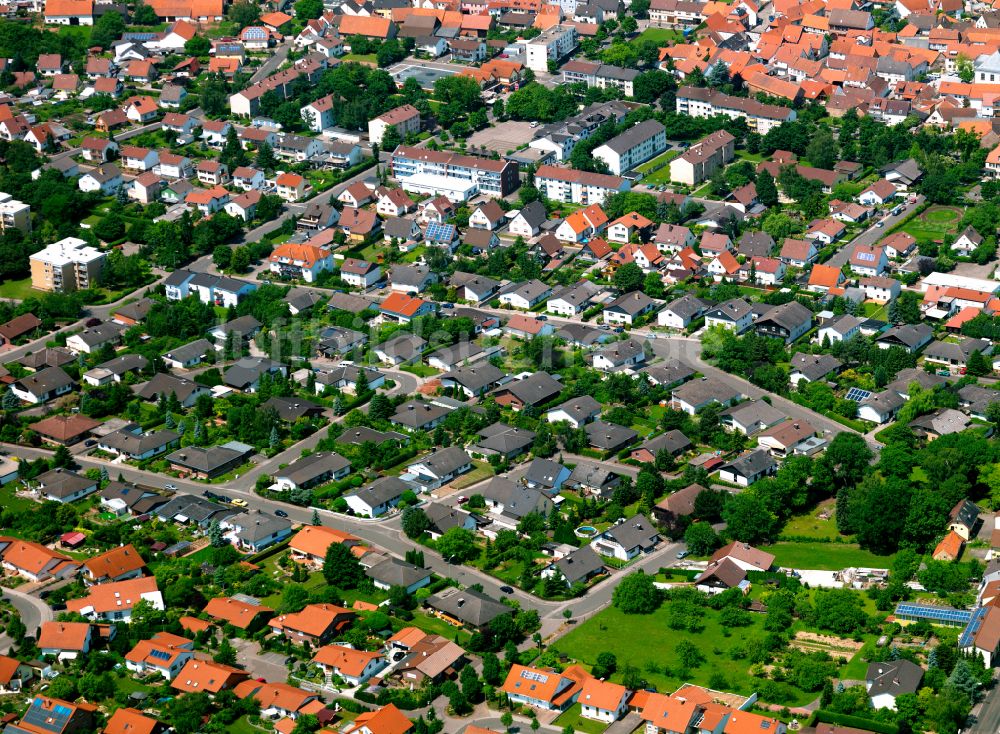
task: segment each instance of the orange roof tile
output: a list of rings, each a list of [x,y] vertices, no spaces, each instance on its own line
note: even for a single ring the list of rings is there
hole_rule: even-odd
[[[152,734],[159,727],[159,723],[156,719],[146,716],[139,711],[131,708],[119,708],[112,714],[104,728],[104,734]]]
[[[83,651],[91,634],[91,624],[82,622],[63,622],[49,621],[42,623],[37,645],[41,650],[50,649],[73,651]]]
[[[212,662],[212,661],[192,659],[187,662],[184,667],[171,682],[171,687],[182,692],[195,692],[204,691],[210,693],[217,693],[223,689],[230,688],[238,682],[248,677],[248,673],[237,668]]]
[[[140,554],[132,545],[127,545],[114,548],[104,553],[87,560],[83,564],[84,568],[93,579],[101,579],[105,578],[114,579],[118,577],[142,569],[146,569],[146,565]]]
[[[346,532],[323,526],[305,526],[291,540],[289,545],[292,550],[311,556],[324,557],[329,546],[333,543],[355,545],[361,541],[358,537]]]
[[[381,657],[381,653],[364,651],[345,647],[338,645],[328,645],[318,649],[311,662],[337,669],[346,675],[359,678],[371,661]]]
[[[230,597],[218,597],[210,600],[203,611],[210,616],[223,621],[240,629],[247,629],[260,614],[268,615],[273,614],[275,610],[263,605],[253,605]]]

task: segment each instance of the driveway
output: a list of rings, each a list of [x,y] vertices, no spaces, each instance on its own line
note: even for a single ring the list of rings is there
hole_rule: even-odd
[[[284,682],[288,676],[288,670],[284,662],[286,655],[275,652],[261,652],[259,643],[240,639],[231,639],[232,643],[237,650],[237,662],[247,669],[253,678],[264,678],[270,682]]]

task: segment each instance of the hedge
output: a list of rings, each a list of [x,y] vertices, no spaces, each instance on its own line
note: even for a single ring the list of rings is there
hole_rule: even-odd
[[[872,721],[865,718],[823,710],[818,710],[810,723],[813,727],[817,723],[826,723],[866,730],[880,734],[898,734],[899,730],[897,725],[889,723]]]

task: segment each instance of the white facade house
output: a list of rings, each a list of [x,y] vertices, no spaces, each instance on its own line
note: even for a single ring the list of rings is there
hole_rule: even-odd
[[[593,156],[603,161],[614,175],[620,175],[665,151],[667,146],[665,128],[658,120],[650,119],[639,123],[593,150]]]
[[[549,60],[555,61],[569,54],[578,44],[576,26],[559,24],[549,28],[536,37],[525,44],[526,66],[533,71],[547,73]]]

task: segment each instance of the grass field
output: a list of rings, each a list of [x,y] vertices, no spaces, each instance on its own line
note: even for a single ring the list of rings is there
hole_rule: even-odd
[[[38,291],[34,291],[31,286],[31,277],[20,280],[8,280],[0,284],[0,298],[5,299],[10,299],[23,300],[39,293]]]
[[[474,461],[472,470],[456,479],[450,483],[453,488],[457,490],[461,490],[480,482],[494,475],[494,469],[486,462]]]
[[[590,719],[581,716],[582,706],[580,703],[576,703],[559,716],[552,724],[560,728],[564,728],[569,724],[575,732],[582,732],[585,734],[601,734],[607,727],[605,723]]]
[[[649,27],[633,40],[638,43],[651,40],[664,45],[669,45],[680,42],[683,38],[683,33],[674,29],[668,29]]]
[[[808,513],[793,517],[785,526],[783,533],[788,536],[809,537],[819,539],[835,539],[839,534],[836,527],[834,502],[828,502]],[[831,516],[827,519],[822,519],[817,516],[823,512],[828,512]]]
[[[779,542],[765,549],[776,556],[776,565],[790,568],[820,570],[839,570],[850,567],[888,568],[892,561],[892,556],[880,556],[865,550],[854,544],[838,543],[823,543]]]
[[[37,505],[31,500],[25,498],[17,497],[15,494],[16,487],[20,485],[16,482],[12,482],[0,488],[0,507],[13,510],[19,512],[28,512]]]
[[[341,61],[346,62],[354,61],[360,63],[365,63],[375,65],[377,64],[377,59],[375,54],[347,54],[341,57]]]
[[[400,369],[420,377],[431,377],[439,374],[439,370],[433,367],[419,363],[403,365]]]
[[[670,629],[668,604],[651,615],[626,615],[614,607],[609,607],[577,627],[553,646],[559,651],[588,665],[593,665],[600,652],[613,651],[617,657],[619,669],[628,664],[638,667],[644,678],[662,692],[672,691],[685,682],[708,686],[713,673],[721,673],[726,679],[726,690],[748,695],[758,689],[759,681],[749,675],[750,664],[746,659],[733,660],[730,655],[732,648],[745,646],[750,639],[761,639],[765,636],[763,615],[754,615],[752,624],[726,636],[715,611],[705,609],[704,630],[698,633]],[[683,671],[676,653],[676,645],[684,639],[698,646],[707,660],[695,670]],[[816,694],[789,687],[792,699],[784,702],[790,705],[803,705],[816,698]],[[617,683],[621,676],[614,676]]]
[[[957,227],[962,215],[962,210],[956,207],[932,206],[903,225],[901,230],[910,234],[920,242],[929,241],[939,241],[947,234],[953,234],[957,232]]]
[[[671,149],[635,169],[644,174],[651,169],[657,166],[662,166],[661,168],[643,176],[642,182],[648,185],[655,185],[668,183],[671,182],[669,161],[671,161],[681,153],[680,149]]]

